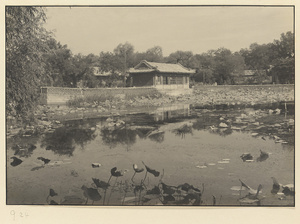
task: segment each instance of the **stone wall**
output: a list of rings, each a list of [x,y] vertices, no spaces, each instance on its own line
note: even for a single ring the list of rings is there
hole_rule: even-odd
[[[73,88],[53,87],[41,87],[41,96],[40,100],[42,105],[61,105],[65,104],[68,100],[80,97],[92,96],[97,95],[109,95],[118,96],[122,95],[125,97],[133,97],[141,95],[149,94],[153,94],[157,93],[157,89],[150,87],[144,87],[122,88]]]

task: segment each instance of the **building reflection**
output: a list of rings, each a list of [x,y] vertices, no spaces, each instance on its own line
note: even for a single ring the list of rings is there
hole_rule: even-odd
[[[160,107],[154,112],[154,120],[155,122],[168,120],[176,118],[185,117],[191,116],[190,115],[190,105],[188,104],[175,104],[177,105],[173,105]]]
[[[113,148],[117,146],[119,144],[123,145],[127,145],[128,147],[132,145],[136,142],[136,136],[137,134],[135,130],[131,130],[125,127],[120,129],[113,129],[106,127],[105,127],[101,129],[101,134],[103,143],[107,145],[111,148]]]

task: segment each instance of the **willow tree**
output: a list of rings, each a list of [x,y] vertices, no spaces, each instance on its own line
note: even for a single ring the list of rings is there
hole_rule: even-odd
[[[44,68],[43,54],[48,51],[47,40],[50,36],[42,26],[46,18],[44,10],[39,7],[25,7],[7,6],[5,11],[6,15],[6,109],[7,115],[11,115],[19,117],[23,119],[28,119],[32,113],[34,108],[38,102],[39,92],[39,88],[41,84],[42,77],[46,74]]]

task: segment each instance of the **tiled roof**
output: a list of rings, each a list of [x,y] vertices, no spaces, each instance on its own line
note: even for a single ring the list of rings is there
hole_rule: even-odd
[[[133,68],[129,70],[129,73],[140,73],[151,72],[155,71],[169,73],[183,73],[188,74],[195,73],[195,70],[186,68],[180,64],[159,63],[155,62],[149,62],[145,60],[142,60],[138,65]]]
[[[140,69],[130,68],[129,71],[129,73],[147,73],[152,72],[157,70],[154,69]]]

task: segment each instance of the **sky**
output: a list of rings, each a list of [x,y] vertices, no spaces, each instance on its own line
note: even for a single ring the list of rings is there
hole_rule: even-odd
[[[74,54],[80,53],[86,55],[91,53],[99,55],[101,51],[108,51],[112,52],[120,43],[128,42],[134,46],[135,52],[143,52],[152,47],[157,46],[162,47],[164,56],[168,56],[169,54],[178,50],[187,51],[191,51],[195,54],[199,54],[222,47],[229,49],[232,51],[238,51],[242,48],[249,48],[250,44],[254,43],[263,44],[273,42],[274,39],[280,39],[280,34],[289,31],[293,31],[293,24],[294,18],[292,7],[274,7],[252,6],[226,7],[222,6],[208,7],[194,7],[71,7],[46,7],[47,21],[44,27],[48,30],[54,31],[55,38],[62,44],[67,44]]]

